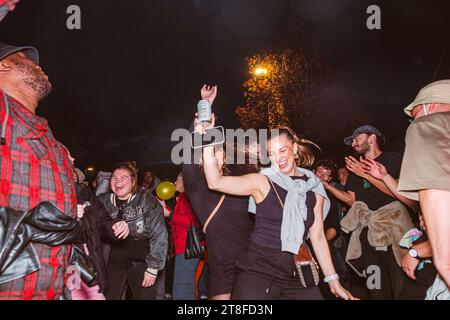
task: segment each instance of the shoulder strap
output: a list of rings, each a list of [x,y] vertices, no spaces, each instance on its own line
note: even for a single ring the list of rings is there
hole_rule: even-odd
[[[268,176],[267,178],[271,186],[274,190],[277,197],[281,206],[281,208],[285,209],[284,208],[284,205],[280,197],[278,192],[275,187],[272,181]]]
[[[225,194],[222,194],[222,195],[218,203],[214,209],[209,216],[204,225],[202,230],[204,231],[202,232],[206,234],[206,230],[208,225],[221,206],[225,198]]]

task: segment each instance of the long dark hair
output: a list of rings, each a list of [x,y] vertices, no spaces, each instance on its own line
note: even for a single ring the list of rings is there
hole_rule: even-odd
[[[243,149],[239,149],[236,143],[230,142],[234,146],[232,147],[233,153],[233,157],[231,160],[230,154],[227,154],[227,143],[223,143],[219,148],[223,149],[224,157],[224,161],[222,174],[225,176],[241,176],[250,173],[256,173],[260,171],[261,166],[258,157],[256,157],[256,161],[254,157],[250,154],[249,150],[248,141],[246,141]],[[238,164],[237,161],[242,155],[246,161],[242,164]],[[203,171],[202,163],[200,166]],[[251,162],[256,162],[255,165]],[[250,161],[251,158],[254,161]]]
[[[225,156],[226,160],[232,160],[232,163],[228,163],[225,160],[223,175],[234,176],[241,176],[250,173],[256,173],[260,171],[260,165],[259,158],[254,156],[250,154],[249,149],[248,141],[246,141],[243,149],[238,149],[237,144],[233,144],[233,159],[229,159],[226,154]],[[243,164],[238,164],[237,160],[241,158],[242,156],[245,160]],[[224,145],[225,150],[226,152],[225,143]]]

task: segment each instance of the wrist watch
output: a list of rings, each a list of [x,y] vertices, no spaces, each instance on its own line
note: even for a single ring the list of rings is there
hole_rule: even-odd
[[[419,259],[420,257],[419,258],[418,253],[416,249],[412,248],[408,251],[408,253],[409,255],[414,258]]]

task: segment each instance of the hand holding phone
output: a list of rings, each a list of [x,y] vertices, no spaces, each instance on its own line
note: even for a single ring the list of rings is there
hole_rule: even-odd
[[[209,128],[209,127],[201,130],[201,132],[197,131],[197,130],[191,133],[191,147],[194,149],[203,148],[209,146],[219,145],[224,143],[225,141],[224,128],[221,126]]]

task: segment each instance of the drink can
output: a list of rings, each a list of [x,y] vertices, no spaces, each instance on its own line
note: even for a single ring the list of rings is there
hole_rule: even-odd
[[[201,122],[211,122],[211,105],[208,100],[200,100],[198,103],[197,107],[198,115],[198,121]]]

